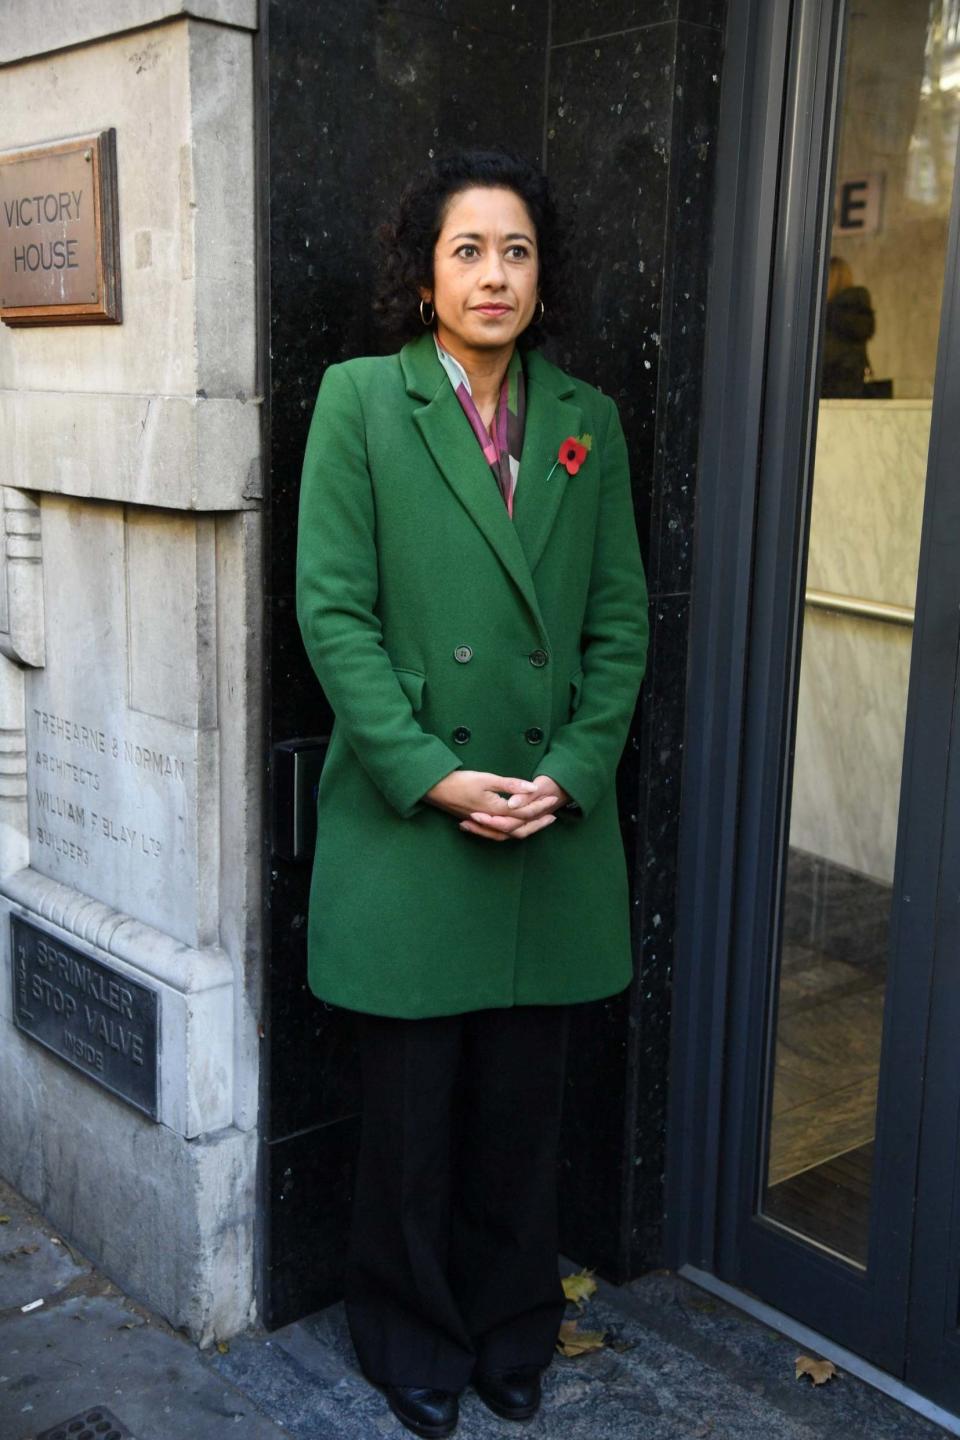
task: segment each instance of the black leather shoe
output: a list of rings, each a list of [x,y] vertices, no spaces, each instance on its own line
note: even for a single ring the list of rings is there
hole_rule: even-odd
[[[383,1389],[391,1410],[406,1428],[426,1440],[439,1440],[452,1434],[457,1426],[459,1407],[458,1396],[451,1392],[434,1388],[392,1385],[384,1385]]]
[[[504,1371],[475,1374],[472,1381],[474,1389],[485,1405],[501,1418],[518,1421],[533,1418],[541,1403],[541,1371],[537,1368],[527,1366]]]

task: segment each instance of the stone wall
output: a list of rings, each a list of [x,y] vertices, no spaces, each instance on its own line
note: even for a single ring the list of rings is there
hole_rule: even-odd
[[[176,5],[129,0],[111,4],[6,4],[0,89],[5,147],[14,149],[116,127],[123,322],[0,329],[0,428],[4,436],[0,653],[0,1171],[118,1283],[204,1343],[243,1327],[253,1312],[253,1241],[258,1071],[260,768],[260,412],[256,378],[252,3]],[[76,989],[61,978],[72,954],[156,995],[159,1033],[156,1115],[147,1115],[98,1081],[106,1049],[126,1046],[122,1011],[99,1031],[82,1000],[72,1021],[84,1038],[66,1059],[14,1024],[14,1016],[66,1008],[65,1036]],[[61,961],[48,986],[20,981],[22,957],[10,957],[10,914],[30,921]]]

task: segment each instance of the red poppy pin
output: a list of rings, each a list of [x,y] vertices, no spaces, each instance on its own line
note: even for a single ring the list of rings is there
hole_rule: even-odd
[[[547,478],[551,477],[558,465],[562,464],[570,476],[576,475],[586,460],[592,445],[592,437],[588,432],[579,437],[569,436],[560,445],[557,458]]]

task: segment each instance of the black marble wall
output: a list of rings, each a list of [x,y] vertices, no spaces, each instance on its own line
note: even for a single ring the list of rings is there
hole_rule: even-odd
[[[306,435],[319,382],[328,363],[381,349],[370,308],[375,252],[373,233],[402,179],[442,147],[504,138],[538,157],[540,153],[548,14],[545,5],[515,5],[505,0],[264,0],[261,11],[262,100],[268,124],[264,144],[269,206],[269,524],[267,581],[270,631],[266,702],[270,743],[328,732],[332,717],[304,654],[294,610],[294,568],[298,486]],[[271,853],[267,858],[268,1011],[264,1036],[263,1317],[271,1328],[338,1298],[357,1123],[358,1079],[348,1017],[316,1000],[307,988],[305,937],[309,868],[282,863]]]
[[[619,778],[624,833],[634,870],[634,936],[638,975],[630,993],[602,1005],[602,1024],[589,1010],[580,1016],[572,1048],[564,1155],[565,1249],[619,1281],[660,1263],[675,889],[700,390],[724,0],[553,0],[546,105],[546,165],[553,184],[576,204],[577,324],[558,358],[565,367],[600,385],[617,399],[632,456],[637,519],[651,597],[651,640],[647,673]]]
[[[651,587],[651,662],[619,778],[624,836],[633,871],[638,978],[632,992],[579,1013],[569,1073],[561,1192],[566,1253],[618,1280],[659,1261],[671,946],[700,367],[722,0],[334,0],[261,0],[262,162],[269,206],[267,405],[269,476],[267,600],[270,632],[265,680],[269,743],[326,732],[332,718],[302,651],[293,600],[297,494],[302,454],[316,390],[327,363],[381,348],[370,313],[374,229],[401,178],[432,152],[456,143],[505,141],[543,161],[575,218],[576,326],[554,359],[617,397],[633,455],[638,523]],[[357,1123],[358,1080],[347,1016],[316,1001],[307,988],[305,942],[308,867],[279,862],[266,839],[267,1008],[264,1040],[263,1319],[272,1328],[337,1298]]]

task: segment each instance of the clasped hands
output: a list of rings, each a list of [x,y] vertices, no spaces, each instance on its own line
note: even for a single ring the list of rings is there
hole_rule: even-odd
[[[460,768],[445,776],[424,795],[424,800],[460,818],[460,829],[492,840],[523,839],[553,823],[556,818],[555,811],[570,801],[570,795],[547,775],[541,774],[531,781]]]

